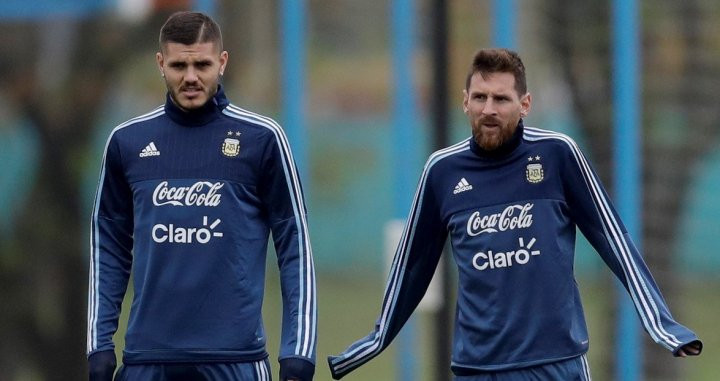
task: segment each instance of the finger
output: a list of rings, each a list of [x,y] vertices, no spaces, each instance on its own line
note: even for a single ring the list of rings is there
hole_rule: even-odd
[[[684,350],[685,349],[680,349],[679,351],[678,349],[677,355],[680,357],[685,357],[687,356]]]

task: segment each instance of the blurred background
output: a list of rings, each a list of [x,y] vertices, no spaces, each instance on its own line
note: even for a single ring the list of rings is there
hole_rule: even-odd
[[[445,139],[449,145],[470,135],[461,105],[466,70],[476,49],[504,44],[514,47],[524,58],[534,105],[526,124],[573,135],[593,163],[612,196],[626,184],[617,174],[623,163],[615,127],[624,123],[618,99],[617,46],[629,39],[636,62],[635,114],[639,152],[628,156],[639,164],[635,237],[675,317],[702,337],[706,349],[700,358],[674,359],[643,331],[618,329],[628,315],[617,301],[628,300],[596,253],[579,237],[575,268],[591,332],[590,366],[595,379],[720,380],[720,333],[715,322],[720,314],[720,261],[715,240],[720,236],[720,36],[720,2],[713,0],[637,0],[635,32],[616,20],[614,2],[549,0],[358,1],[354,0],[3,0],[0,7],[0,237],[0,380],[79,380],[87,378],[85,350],[90,211],[105,140],[113,127],[164,102],[165,88],[155,66],[158,30],[171,11],[193,9],[211,13],[221,26],[230,58],[223,85],[233,104],[273,117],[286,126],[304,181],[318,282],[319,334],[317,380],[330,380],[325,359],[371,331],[379,310],[387,274],[386,233],[389,221],[404,218],[425,159]],[[451,319],[431,305],[417,312],[400,337],[386,352],[348,376],[346,380],[441,380],[448,375],[447,360],[435,351],[447,340]],[[268,255],[268,280],[264,313],[275,380],[280,307],[276,265],[272,253]],[[629,349],[635,373],[618,370]],[[124,322],[115,338],[119,352],[123,345]],[[452,288],[439,299],[452,308]],[[451,264],[444,283],[455,287]],[[637,339],[627,344],[625,331]],[[440,141],[437,126],[444,126]]]

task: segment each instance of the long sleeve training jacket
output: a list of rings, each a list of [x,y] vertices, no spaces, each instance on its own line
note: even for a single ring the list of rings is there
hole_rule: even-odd
[[[673,352],[697,338],[695,334],[674,320],[651,275],[620,220],[598,178],[573,140],[564,135],[535,128],[524,128],[521,121],[512,139],[497,151],[485,152],[471,138],[434,153],[426,163],[390,273],[379,318],[372,333],[353,344],[341,354],[328,358],[333,377],[339,378],[376,356],[388,346],[422,298],[432,277],[448,235],[459,274],[451,367],[455,374],[471,374],[478,371],[495,371],[539,365],[579,356],[588,351],[589,339],[573,268],[576,227],[580,229],[629,293],[643,326],[653,340]]]
[[[184,113],[168,98],[164,106],[120,125],[112,131],[106,145],[92,216],[87,353],[113,349],[112,337],[117,328],[121,304],[132,268],[134,293],[123,355],[124,363],[252,361],[267,357],[261,311],[264,290],[266,253],[270,232],[277,254],[281,279],[283,310],[280,358],[300,358],[314,363],[316,344],[316,320],[317,314],[314,270],[301,185],[286,136],[275,121],[230,105],[221,87],[215,96],[199,110]]]

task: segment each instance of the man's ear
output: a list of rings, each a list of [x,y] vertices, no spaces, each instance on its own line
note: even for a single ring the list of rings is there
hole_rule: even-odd
[[[468,112],[468,104],[469,96],[467,90],[468,89],[463,89],[463,112],[467,114]]]
[[[219,74],[222,76],[224,73],[229,57],[229,53],[226,51],[222,51],[220,54],[220,67]]]
[[[156,55],[156,62],[159,70],[162,76],[164,77],[164,70],[163,68],[164,58],[161,52],[157,52]]]
[[[521,114],[520,112],[521,117],[525,117],[528,115],[531,110],[532,101],[532,97],[530,93],[528,92],[522,97],[520,101],[521,105]]]

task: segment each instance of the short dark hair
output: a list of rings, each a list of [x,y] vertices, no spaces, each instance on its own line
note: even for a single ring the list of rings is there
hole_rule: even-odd
[[[214,42],[221,51],[223,46],[220,28],[216,22],[206,14],[198,12],[183,11],[172,14],[163,25],[160,31],[159,43],[161,51],[168,42],[172,42],[190,45],[197,43]]]
[[[485,79],[487,75],[494,73],[505,72],[513,74],[515,81],[515,89],[520,97],[527,93],[527,87],[524,63],[516,52],[506,49],[481,49],[474,56],[471,67],[467,75],[466,82],[466,90],[469,89],[472,76],[476,73],[480,73]]]

